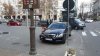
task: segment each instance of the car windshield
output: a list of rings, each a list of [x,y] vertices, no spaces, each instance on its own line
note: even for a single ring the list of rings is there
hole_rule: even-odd
[[[51,24],[48,28],[51,29],[65,29],[66,27],[67,26],[63,23],[55,23]]]

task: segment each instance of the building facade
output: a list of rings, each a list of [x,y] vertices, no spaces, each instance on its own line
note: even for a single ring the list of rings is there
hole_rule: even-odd
[[[93,5],[93,9],[92,7],[94,18],[95,19],[100,20],[100,0],[94,0]]]
[[[23,12],[22,9],[23,11],[22,7],[19,7],[19,1],[22,1],[20,0],[0,0],[0,13],[1,17],[8,16],[11,18],[12,18],[12,16],[16,17],[17,19],[17,16],[21,14]],[[8,14],[10,15],[5,14],[5,12],[6,14],[4,5],[5,3],[8,7],[10,4],[14,13],[12,14]],[[9,8],[8,10],[10,10]]]

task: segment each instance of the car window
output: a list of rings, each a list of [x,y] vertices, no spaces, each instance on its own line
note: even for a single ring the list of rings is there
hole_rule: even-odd
[[[52,24],[47,28],[52,29],[65,29],[66,27],[66,25],[62,23],[56,23]]]

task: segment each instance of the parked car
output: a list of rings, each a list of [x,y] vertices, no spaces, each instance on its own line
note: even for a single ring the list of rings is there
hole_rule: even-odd
[[[0,19],[0,22],[2,23],[6,23],[10,20],[4,19]]]
[[[16,21],[21,22],[24,20],[22,19],[16,19]]]
[[[8,23],[7,21],[7,25],[10,26],[21,26],[22,25],[21,22],[16,21],[12,20],[11,19]]]
[[[44,29],[44,31],[42,31],[41,35],[40,33],[40,40],[43,41],[51,41],[53,42],[62,41],[60,42],[64,43],[66,42],[66,38],[68,38],[68,36],[71,36],[71,26],[67,24],[69,23],[64,22],[53,22],[55,23],[51,23],[48,27],[49,28]],[[68,31],[68,29],[69,29],[69,30]]]
[[[2,24],[1,20],[0,23],[1,24]]]
[[[85,21],[86,23],[90,23],[94,21],[90,19],[86,19]]]
[[[86,27],[85,23],[79,19],[74,19],[75,23],[73,24],[75,24],[75,28],[78,29],[84,29],[84,27]]]

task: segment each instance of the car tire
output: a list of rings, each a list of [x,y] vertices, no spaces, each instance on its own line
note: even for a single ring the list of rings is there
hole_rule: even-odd
[[[79,28],[81,27],[77,27],[77,30],[81,29]]]
[[[75,27],[76,30],[78,30],[78,27]]]
[[[1,22],[0,22],[1,25],[3,23]]]
[[[82,31],[84,28],[81,28]]]
[[[71,36],[71,34],[68,35]]]
[[[42,39],[40,35],[40,39],[43,43],[45,40],[43,37]]]
[[[43,40],[42,38],[41,42],[45,42],[44,38]]]
[[[66,38],[66,36],[65,34],[62,40],[62,44],[65,44],[67,36]]]
[[[40,38],[40,39],[43,43],[45,40],[46,39]]]
[[[65,44],[66,40],[62,40],[62,44]]]

